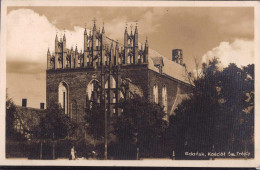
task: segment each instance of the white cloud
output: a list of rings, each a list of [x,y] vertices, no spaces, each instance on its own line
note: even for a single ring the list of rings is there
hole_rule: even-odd
[[[40,15],[32,10],[30,9],[17,9],[19,10],[14,10],[9,13],[7,19],[7,61],[10,62],[14,61],[19,62],[33,62],[46,63],[47,50],[49,47],[51,52],[53,54],[55,46],[54,47],[56,31],[58,34],[59,40],[63,35],[65,30],[59,30],[51,23],[48,20],[44,15]],[[127,20],[127,16],[119,16],[115,18],[108,23],[105,23],[105,28],[107,35],[113,39],[122,41],[124,36],[125,24],[124,24]],[[155,31],[159,25],[154,25],[154,21],[161,17],[161,11],[149,11],[145,13],[141,19],[139,29],[139,34],[148,34]],[[66,30],[67,48],[75,47],[77,43],[77,45],[79,50],[83,49],[83,38],[84,28],[80,27],[74,27],[73,31]],[[128,30],[130,33],[130,24],[135,25],[135,21],[131,22],[128,22]]]
[[[63,36],[64,30],[60,30],[58,29],[49,22],[45,16],[41,16],[37,13],[32,10],[28,9],[21,9],[12,11],[8,14],[7,25],[7,61],[37,62],[46,63],[47,52],[48,46],[51,52],[54,52],[54,48],[55,38],[56,32],[58,32],[58,37]],[[78,49],[82,49],[83,45],[83,38],[84,28],[78,27],[74,27],[74,30],[72,31],[65,30],[66,32],[67,48],[71,48],[72,44],[75,49],[76,44],[78,45]]]
[[[234,63],[238,65],[236,66],[246,66],[246,65],[254,63],[254,41],[252,40],[235,39],[232,43],[226,42],[221,42],[218,47],[216,47],[206,53],[202,56],[202,62],[203,62],[207,63],[208,61],[214,57],[215,57],[219,58],[221,62],[221,66],[226,67],[230,64],[228,63]]]

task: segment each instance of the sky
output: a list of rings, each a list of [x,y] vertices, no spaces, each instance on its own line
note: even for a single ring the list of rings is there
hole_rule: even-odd
[[[91,29],[93,26],[93,18],[96,18],[98,27],[102,27],[104,21],[106,34],[111,38],[123,43],[124,30],[127,22],[129,31],[131,23],[134,27],[138,23],[139,42],[143,44],[148,37],[149,47],[171,60],[171,53],[172,49],[183,49],[183,59],[189,71],[193,72],[195,68],[195,58],[199,63],[207,61],[215,56],[219,58],[224,68],[230,63],[235,63],[239,66],[242,66],[253,63],[254,57],[254,11],[253,7],[8,7],[7,12],[7,55],[6,59],[7,63],[7,91],[8,95],[17,105],[21,105],[22,98],[27,98],[27,103],[29,107],[39,108],[41,102],[46,103],[46,73],[47,51],[49,47],[52,54],[54,51],[54,43],[56,32],[59,38],[65,33],[67,41],[67,48],[78,46],[78,49],[82,49],[84,28]]]

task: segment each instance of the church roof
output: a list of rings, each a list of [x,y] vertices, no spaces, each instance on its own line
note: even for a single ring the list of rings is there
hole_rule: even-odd
[[[186,73],[185,67],[171,60],[160,54],[156,51],[150,48],[149,47],[148,56],[148,68],[156,72],[160,73],[160,65],[162,68],[162,73],[167,75],[180,81],[185,83],[190,84],[188,78],[187,71]]]

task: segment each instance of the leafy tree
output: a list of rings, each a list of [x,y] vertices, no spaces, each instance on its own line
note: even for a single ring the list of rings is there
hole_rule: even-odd
[[[16,131],[15,132],[14,126],[15,120],[16,108],[13,102],[10,98],[6,97],[6,138],[9,139],[13,137]]]
[[[21,141],[25,141],[26,139],[23,134],[16,132],[18,131],[14,128],[15,126],[15,122],[17,118],[17,108],[10,97],[9,99],[7,95],[6,97],[6,139],[9,140]]]
[[[252,140],[254,132],[253,130],[254,126],[254,69],[254,65],[249,65],[243,68],[239,68],[234,64],[230,64],[229,67],[225,68],[220,76],[221,81],[222,80],[220,85],[221,91],[220,95],[223,100],[222,104],[223,112],[229,115],[233,118],[233,125],[229,128],[233,130],[229,133],[231,133],[233,141],[231,142],[229,147],[234,147],[232,148],[238,151],[243,151],[248,150],[248,145],[253,145],[253,140]]]
[[[68,135],[72,135],[76,128],[76,123],[71,120],[57,104],[55,104],[51,103],[49,107],[46,109],[46,113],[45,115],[41,117],[37,133],[36,134],[37,137],[43,139],[62,139],[68,136]]]
[[[86,113],[84,119],[85,117],[86,125],[86,130],[88,134],[92,136],[95,141],[102,139],[104,136],[105,123],[104,120],[104,108],[100,105],[102,104],[95,101],[91,102],[89,102],[86,109]]]
[[[172,134],[172,141],[176,151],[176,157],[181,160],[185,151],[200,151],[204,152],[217,151],[228,151],[232,149],[235,151],[246,149],[244,143],[252,143],[254,112],[253,114],[254,82],[254,66],[252,65],[242,68],[238,68],[235,64],[231,64],[226,68],[221,71],[218,67],[218,59],[214,59],[207,64],[209,65],[203,64],[201,77],[195,80],[194,83],[193,93],[189,99],[183,101],[178,107],[175,112],[177,116],[171,116],[170,121],[169,130]]]
[[[139,148],[140,152],[144,156],[150,157],[155,155],[156,149],[160,144],[164,132],[167,126],[167,123],[165,119],[165,113],[162,107],[157,104],[149,102],[149,101],[136,95],[132,98],[127,100],[120,101],[119,106],[122,110],[122,114],[117,117],[113,126],[114,128],[114,134],[117,136],[119,144],[124,145],[125,149],[134,143],[138,149]]]
[[[17,116],[18,113],[16,105],[14,103],[11,98],[8,97],[8,94],[6,97],[6,138],[7,140],[22,141],[26,141],[26,137],[22,134],[18,132],[15,128],[15,124],[18,117]]]

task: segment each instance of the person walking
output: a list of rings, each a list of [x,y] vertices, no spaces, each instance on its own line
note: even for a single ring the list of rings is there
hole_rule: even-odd
[[[172,156],[172,160],[175,160],[175,153],[173,149]]]
[[[76,152],[74,146],[71,148],[71,160],[75,160],[77,158],[75,156]]]

